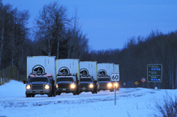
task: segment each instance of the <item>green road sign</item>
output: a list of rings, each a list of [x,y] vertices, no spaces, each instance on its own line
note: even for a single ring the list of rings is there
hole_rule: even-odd
[[[162,82],[162,64],[148,64],[147,67],[147,81],[150,82]]]

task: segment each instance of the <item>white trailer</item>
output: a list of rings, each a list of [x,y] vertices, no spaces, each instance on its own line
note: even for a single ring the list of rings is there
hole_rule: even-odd
[[[119,73],[119,64],[114,64],[114,70],[113,71],[117,73]]]
[[[97,66],[97,75],[100,76],[110,76],[111,77],[114,67],[114,64],[112,63],[98,63]]]
[[[89,75],[92,76],[93,76],[94,80],[97,80],[97,61],[80,61],[80,75],[84,77],[85,75],[85,77]]]
[[[27,59],[27,78],[28,80],[28,76],[32,73],[33,74],[37,74],[39,73],[44,74],[48,74],[52,75],[54,80],[56,80],[55,69],[55,56],[28,56]]]
[[[56,74],[62,75],[62,74],[66,75],[69,74],[67,75],[71,74],[72,75],[77,73],[78,80],[80,78],[80,74],[79,63],[79,59],[57,59],[56,62],[56,66],[55,64],[56,70]]]

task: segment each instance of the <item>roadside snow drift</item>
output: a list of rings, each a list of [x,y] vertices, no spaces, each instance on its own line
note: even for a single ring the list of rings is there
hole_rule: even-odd
[[[160,116],[160,114],[154,105],[154,102],[158,102],[163,105],[164,96],[169,95],[174,97],[177,90],[166,90],[158,89],[158,90],[142,88],[120,88],[120,90],[116,92],[116,106],[114,100],[114,92],[110,92],[107,90],[98,92],[98,94],[93,94],[89,92],[84,94],[84,92],[79,95],[73,96],[72,92],[67,94],[63,93],[59,96],[53,97],[47,97],[47,95],[37,95],[34,97],[26,98],[25,93],[25,87],[26,85],[21,82],[11,80],[10,82],[0,86],[0,116],[7,117],[51,117],[55,116],[64,117],[152,117],[156,114]]]

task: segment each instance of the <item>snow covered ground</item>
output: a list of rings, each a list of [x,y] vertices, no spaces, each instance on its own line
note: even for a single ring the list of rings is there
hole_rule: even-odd
[[[156,90],[154,89],[138,88],[120,88],[120,90],[116,92],[116,106],[114,103],[114,92],[105,91],[101,91],[96,94],[91,94],[90,92],[86,93],[82,93],[79,95],[73,96],[72,92],[68,94],[63,93],[59,96],[53,97],[47,97],[47,95],[37,95],[33,98],[34,97],[26,98],[25,95],[25,84],[12,80],[10,82],[0,86],[0,117],[57,117],[153,117],[156,113],[158,116],[158,110],[154,107],[154,102],[158,102],[163,105],[163,100],[165,95],[167,94],[174,97],[177,92],[177,90],[164,90],[160,89]]]

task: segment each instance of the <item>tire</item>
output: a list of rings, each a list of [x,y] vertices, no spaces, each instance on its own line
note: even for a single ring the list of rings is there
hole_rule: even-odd
[[[32,94],[31,97],[35,97],[35,94]]]
[[[76,95],[77,94],[75,90],[73,93],[73,95]]]
[[[56,95],[56,90],[54,90],[53,95],[54,98]]]
[[[61,95],[61,92],[60,92],[58,93],[57,94],[57,95]]]
[[[30,94],[26,94],[26,97],[31,97],[31,95]]]
[[[52,97],[52,93],[51,91],[48,95],[48,97]]]
[[[113,92],[115,90],[110,90],[110,92]]]

